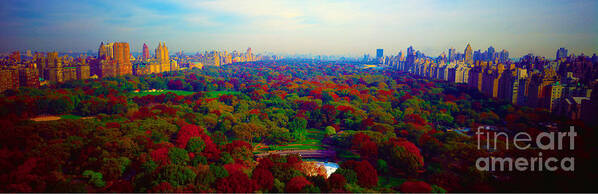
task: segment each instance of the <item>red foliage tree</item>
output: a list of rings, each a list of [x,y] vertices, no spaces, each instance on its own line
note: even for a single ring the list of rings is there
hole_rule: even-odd
[[[297,176],[295,177],[294,177],[286,184],[285,191],[291,193],[297,193],[301,192],[304,187],[311,184],[305,177],[301,176]]]
[[[419,148],[409,141],[401,138],[396,139],[390,139],[390,152],[388,156],[390,160],[393,164],[406,167],[410,170],[416,170],[424,166],[424,161]]]
[[[400,187],[400,192],[405,193],[430,193],[432,190],[431,186],[427,183],[422,181],[405,181]]]
[[[170,164],[170,159],[168,155],[169,149],[166,147],[162,147],[152,151],[150,155],[151,155],[152,160],[160,165],[165,165]]]
[[[119,128],[122,126],[118,123],[116,122],[108,122],[110,123],[106,123],[106,128]]]
[[[337,105],[337,110],[340,112],[349,112],[354,113],[355,109],[349,106],[347,106],[339,105],[338,107]]]
[[[246,167],[240,164],[235,163],[232,163],[228,164],[224,164],[223,167],[224,168],[230,173],[235,172],[243,172],[244,169],[246,169]]]
[[[419,125],[424,125],[428,122],[427,121],[419,116],[420,115],[414,114],[409,114],[404,116],[404,120],[407,122],[412,123]]]
[[[190,139],[194,137],[198,137],[202,134],[203,130],[199,127],[195,125],[189,124],[182,126],[178,133],[176,143],[177,147],[185,149],[187,144]]]
[[[369,141],[371,140],[369,136],[366,134],[360,132],[360,133],[353,135],[351,142],[354,147],[357,148],[364,142]]]
[[[244,147],[250,150],[252,149],[251,144],[248,143],[248,142],[240,140],[235,140],[231,142],[233,143],[226,144],[225,147],[226,151],[230,153],[231,153],[236,149]]]
[[[259,161],[259,163],[257,167],[255,168],[262,168],[268,170],[270,170],[273,165],[274,167],[274,164],[270,158],[261,158]]]
[[[330,187],[331,191],[333,189],[343,189],[345,184],[346,184],[346,179],[343,175],[339,174],[332,174],[328,179],[328,183]]]
[[[217,146],[212,140],[211,137],[203,133],[200,136],[206,145],[205,149],[203,150],[202,155],[211,160],[214,161],[218,160],[220,157],[220,151]]]
[[[175,80],[170,80],[167,85],[168,85],[169,90],[170,89],[177,90],[182,90],[183,88],[183,82],[181,80],[177,79]]]
[[[148,192],[157,193],[170,193],[175,192],[175,188],[168,182],[161,182],[161,183],[151,188],[152,189]]]
[[[374,159],[378,157],[378,147],[376,143],[370,140],[368,140],[360,144],[359,148],[359,152],[362,157],[366,159]]]
[[[249,178],[246,174],[238,171],[233,171],[235,172],[231,172],[229,176],[225,178],[220,179],[217,184],[217,189],[219,192],[232,193],[247,193],[254,192],[257,187],[257,186],[256,182],[250,179]]]
[[[256,168],[253,172],[252,179],[256,181],[260,189],[266,190],[270,190],[273,186],[273,184],[274,178],[272,174],[269,170],[262,168]]]
[[[287,157],[287,161],[286,165],[295,169],[299,170],[301,168],[302,160],[298,157],[295,155],[288,155]]]
[[[356,161],[356,165],[354,167],[355,172],[359,175],[358,178],[358,184],[363,187],[371,188],[376,186],[378,182],[378,177],[376,169],[367,161],[363,160],[365,161],[357,162]]]

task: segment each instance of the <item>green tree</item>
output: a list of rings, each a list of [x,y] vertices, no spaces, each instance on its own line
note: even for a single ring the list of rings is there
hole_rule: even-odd
[[[158,180],[163,180],[168,182],[175,187],[192,183],[196,176],[196,174],[190,169],[184,166],[178,165],[170,164],[160,169],[160,171],[158,174]],[[162,181],[157,181],[160,182]]]
[[[228,171],[221,166],[216,165],[212,164],[210,166],[210,170],[216,178],[223,178],[228,176],[229,175]]]
[[[190,139],[187,145],[187,151],[193,153],[197,153],[202,152],[205,148],[205,143],[201,137],[194,137]]]
[[[91,170],[85,170],[82,175],[87,178],[89,178],[89,183],[92,184],[96,187],[104,187],[106,184],[103,179],[103,175],[99,172],[95,172]]]
[[[186,150],[176,147],[171,147],[168,152],[168,155],[171,160],[172,163],[176,165],[186,165],[189,160],[190,160],[188,154]]]

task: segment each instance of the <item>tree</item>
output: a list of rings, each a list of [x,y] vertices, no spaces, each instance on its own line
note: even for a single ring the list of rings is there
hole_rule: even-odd
[[[360,155],[366,159],[374,159],[378,157],[378,147],[376,143],[370,140],[367,140],[360,144],[359,149]]]
[[[87,178],[89,178],[89,183],[94,185],[96,187],[104,187],[106,184],[103,179],[103,175],[101,173],[92,171],[90,170],[85,170],[82,175]]]
[[[297,176],[293,178],[286,184],[286,186],[285,191],[291,193],[297,193],[302,192],[303,188],[312,184],[303,176]]]
[[[430,193],[432,192],[432,188],[431,187],[428,183],[421,181],[407,181],[400,185],[400,192],[405,193]]]
[[[236,137],[248,141],[252,143],[254,138],[257,137],[262,137],[265,133],[265,129],[266,128],[261,125],[256,124],[252,123],[242,123],[233,127],[233,131]]]
[[[310,162],[306,162],[301,164],[301,170],[305,175],[310,176],[322,176],[326,177],[327,175],[326,168],[325,170],[324,166],[316,163]]]
[[[234,171],[229,176],[225,178],[221,178],[218,182],[217,186],[216,186],[219,192],[232,193],[249,193],[254,192],[256,188],[257,190],[257,185],[254,181],[249,179],[249,178],[246,174],[239,171]]]
[[[347,181],[343,175],[337,173],[333,173],[328,179],[328,183],[330,187],[331,190],[335,190],[334,189],[338,190],[342,190],[347,182]]]
[[[170,80],[168,83],[168,88],[174,90],[183,90],[183,85],[184,85],[182,80],[178,79],[174,79],[176,80]]]
[[[159,180],[163,180],[168,182],[175,187],[185,185],[192,183],[196,176],[196,174],[190,169],[184,166],[171,164],[169,165],[164,166],[166,167],[161,168],[157,178]]]
[[[228,171],[221,166],[216,166],[218,165],[211,164],[210,167],[210,171],[213,173],[214,177],[219,178],[223,178],[229,176],[229,175]]]
[[[198,137],[193,137],[188,141],[186,149],[190,152],[193,153],[198,153],[202,152],[205,148],[206,147],[205,143],[202,138]]]
[[[354,167],[355,172],[359,175],[358,178],[358,184],[363,187],[371,188],[377,186],[378,181],[378,177],[376,169],[367,161],[365,159],[364,161],[358,162]]]
[[[424,166],[424,162],[423,157],[420,152],[419,148],[412,143],[406,140],[402,139],[392,139],[387,142],[386,148],[387,152],[386,153],[387,161],[392,165],[399,169],[403,169],[411,173],[415,173]]]
[[[283,193],[285,189],[285,183],[277,179],[274,179],[274,185],[272,191],[273,192]]]
[[[291,132],[297,131],[300,130],[306,129],[307,125],[307,120],[306,122],[305,118],[299,117],[295,117],[295,119],[291,122],[289,123],[289,127],[288,127]]]
[[[274,178],[271,172],[265,168],[255,168],[252,175],[252,179],[256,181],[260,189],[264,191],[268,191],[271,190],[274,185]]]
[[[151,188],[152,189],[148,191],[150,192],[161,193],[170,193],[175,192],[175,188],[168,182],[162,182],[158,184]]]
[[[168,155],[172,163],[176,165],[186,165],[189,160],[189,156],[186,150],[176,147],[171,147],[169,150]]]
[[[169,158],[169,154],[168,156],[169,149],[165,147],[163,147],[152,151],[150,155],[151,155],[152,160],[160,165],[163,165],[170,164],[171,160]]]
[[[188,142],[191,138],[198,137],[203,133],[203,129],[195,125],[188,124],[181,127],[181,128],[178,133],[176,143],[177,147],[182,148],[186,148]]]
[[[377,165],[376,166],[378,171],[384,174],[388,172],[388,165],[386,161],[382,159],[378,159],[377,161]]]
[[[346,178],[347,183],[356,183],[357,181],[357,175],[355,171],[350,169],[342,168],[343,167],[339,168],[332,174],[338,174]]]

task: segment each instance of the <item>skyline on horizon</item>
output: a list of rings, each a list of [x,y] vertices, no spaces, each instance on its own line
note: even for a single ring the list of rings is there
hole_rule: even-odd
[[[375,49],[382,48],[386,56],[394,55],[410,46],[430,56],[437,56],[453,47],[461,53],[469,42],[474,50],[484,51],[491,45],[498,51],[506,49],[512,57],[520,57],[529,53],[553,59],[557,48],[564,47],[572,53],[590,55],[598,52],[597,1],[501,1],[497,2],[467,1],[378,1],[372,2],[344,1],[309,1],[305,2],[281,1],[195,1],[178,0],[166,2],[158,1],[11,1],[0,1],[1,22],[5,29],[2,33],[0,52],[28,49],[42,51],[79,51],[96,50],[101,41],[121,41],[130,43],[132,52],[140,52],[143,44],[147,43],[150,48],[155,48],[159,41],[164,41],[173,53],[182,50],[188,53],[209,50],[236,50],[243,51],[249,46],[259,53],[333,55],[356,57],[366,55],[375,56]]]

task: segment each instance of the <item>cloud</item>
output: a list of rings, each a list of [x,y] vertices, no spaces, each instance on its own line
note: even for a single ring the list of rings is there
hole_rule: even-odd
[[[474,1],[401,0],[345,1],[326,0],[318,1],[277,1],[257,0],[253,1],[215,0],[200,1],[192,0],[159,1],[155,0],[135,1],[122,0],[114,1],[37,0],[31,1],[19,1],[5,0],[0,2],[0,24],[5,30],[1,31],[1,50],[32,48],[42,50],[63,49],[84,50],[97,47],[98,41],[115,40],[130,42],[134,51],[144,42],[167,41],[172,49],[201,50],[216,48],[227,49],[243,49],[248,46],[280,53],[350,54],[357,57],[365,53],[373,53],[375,48],[384,48],[386,53],[395,53],[411,45],[424,51],[429,55],[437,55],[451,46],[461,50],[469,41],[476,49],[484,49],[491,45],[498,49],[507,48],[514,56],[520,56],[530,51],[552,56],[555,49],[562,46],[576,48],[585,53],[595,52],[598,39],[597,10],[598,2],[585,0],[565,1]],[[70,41],[79,44],[62,44]]]

